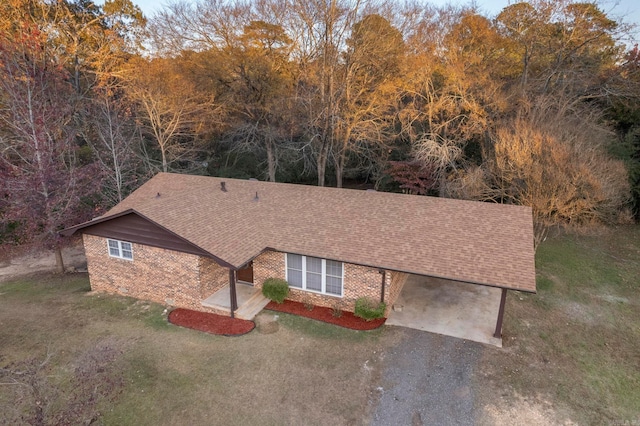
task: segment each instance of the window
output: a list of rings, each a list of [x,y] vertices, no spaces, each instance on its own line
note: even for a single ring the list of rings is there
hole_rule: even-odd
[[[124,259],[129,260],[133,260],[133,256],[132,243],[116,240],[108,239],[108,250],[110,256]]]
[[[285,258],[287,275],[286,278],[290,287],[331,295],[342,296],[343,278],[343,264],[340,262],[313,257],[304,256],[293,254],[286,254]]]

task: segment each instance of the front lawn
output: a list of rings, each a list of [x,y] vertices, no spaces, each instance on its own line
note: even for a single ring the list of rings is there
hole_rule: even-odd
[[[257,319],[257,328],[246,336],[230,338],[184,329],[167,323],[162,306],[119,296],[87,295],[89,286],[86,275],[44,276],[0,285],[0,383],[0,424],[32,423],[55,424],[62,421],[72,424],[86,423],[94,419],[103,424],[316,424],[366,424],[372,371],[379,362],[380,348],[392,340],[383,330],[368,332],[352,331],[286,314],[263,312]]]

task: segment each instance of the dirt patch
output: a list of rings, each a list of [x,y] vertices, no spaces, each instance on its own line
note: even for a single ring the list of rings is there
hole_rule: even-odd
[[[587,325],[594,325],[598,323],[598,318],[602,316],[600,315],[591,308],[591,307],[581,303],[573,301],[566,301],[562,306],[564,311],[571,321],[577,321]]]
[[[29,276],[39,273],[52,272],[56,271],[56,263],[54,251],[38,250],[19,255],[10,259],[0,259],[0,282],[5,282],[14,280],[22,277]],[[79,242],[71,246],[62,248],[64,267],[68,272],[85,271],[87,263],[82,243]]]
[[[169,313],[168,319],[172,324],[212,334],[228,336],[238,336],[248,333],[253,330],[255,326],[255,322],[240,319],[223,316],[211,313],[200,312],[181,308],[177,308]]]
[[[629,303],[629,299],[625,297],[621,297],[612,295],[598,295],[600,298],[608,302],[616,304],[627,304]]]
[[[340,316],[336,316],[333,309],[324,307],[314,306],[311,310],[306,308],[303,303],[286,300],[281,304],[271,302],[264,308],[275,311],[289,313],[324,322],[355,330],[372,330],[377,328],[384,324],[386,320],[385,318],[368,321],[362,319],[349,312],[342,312]]]
[[[543,400],[531,400],[520,395],[516,394],[503,397],[499,404],[490,404],[484,407],[483,415],[478,423],[482,425],[503,426],[546,426],[552,424],[559,424],[567,426],[577,424],[569,419],[560,420],[553,406],[549,401]]]
[[[280,316],[276,315],[268,315],[258,315],[255,319],[256,324],[258,332],[262,334],[272,334],[278,332],[279,328],[278,317]]]

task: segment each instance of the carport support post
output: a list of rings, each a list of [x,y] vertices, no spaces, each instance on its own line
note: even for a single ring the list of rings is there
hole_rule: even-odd
[[[502,324],[503,320],[505,303],[506,299],[507,289],[503,288],[501,293],[501,297],[498,315],[496,327],[494,335],[494,337],[499,338],[501,338],[502,330]]]
[[[229,271],[230,300],[231,318],[234,318],[234,312],[238,309],[237,302],[236,283],[235,276],[235,272],[232,268]]]

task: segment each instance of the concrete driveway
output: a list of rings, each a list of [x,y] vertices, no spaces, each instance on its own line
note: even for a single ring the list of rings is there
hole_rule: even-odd
[[[500,303],[501,290],[497,288],[463,283],[425,276],[411,275],[404,286],[386,323],[388,325],[401,326],[464,339],[502,347],[502,339],[493,337],[495,329]]]

